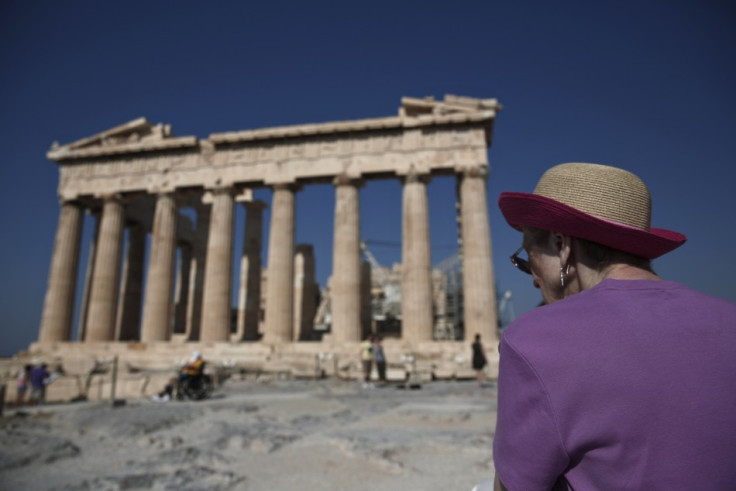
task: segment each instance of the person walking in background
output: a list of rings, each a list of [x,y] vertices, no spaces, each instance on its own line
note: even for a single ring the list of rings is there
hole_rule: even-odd
[[[36,405],[45,402],[45,395],[46,381],[50,374],[47,370],[47,364],[37,360],[34,363],[29,373],[30,391],[29,405]]]
[[[369,333],[365,338],[363,342],[361,342],[360,348],[360,352],[363,374],[363,388],[371,388],[370,382],[373,360],[373,350],[372,337]]]
[[[724,489],[734,489],[736,478],[736,392],[734,382],[736,366],[736,304],[702,294],[675,282],[662,280],[652,269],[651,260],[680,247],[687,239],[681,233],[650,227],[651,194],[642,180],[627,170],[595,164],[575,163],[555,166],[542,175],[533,193],[503,192],[498,203],[507,223],[523,233],[522,245],[511,257],[511,262],[539,288],[546,304],[523,315],[504,330],[500,344],[497,423],[493,447],[497,489],[529,490],[570,489]],[[723,210],[714,210],[713,220],[722,220]]]
[[[475,339],[471,346],[472,348],[472,366],[476,373],[478,387],[481,388],[483,384],[484,376],[484,370],[487,364],[487,360],[485,354],[481,341],[481,337],[480,334],[476,334]]]
[[[373,337],[373,345],[374,359],[378,375],[379,384],[383,385],[387,383],[386,374],[386,360],[384,351],[381,342],[381,338],[378,334]]]
[[[28,390],[28,386],[30,385],[30,372],[33,365],[27,364],[19,369],[17,377],[16,392],[16,397],[15,406],[22,406],[24,403],[25,395]]]

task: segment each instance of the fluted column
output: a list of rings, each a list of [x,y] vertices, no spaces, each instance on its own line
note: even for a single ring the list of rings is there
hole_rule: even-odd
[[[201,341],[228,341],[230,336],[230,320],[231,310],[230,297],[231,293],[233,221],[234,203],[233,191],[229,188],[219,188],[212,192],[212,207],[210,221],[202,307],[202,322]]]
[[[267,270],[267,283],[264,340],[268,342],[290,342],[293,337],[293,307],[294,235],[295,231],[294,214],[295,193],[292,187],[288,185],[277,185],[274,190],[273,195],[271,223],[269,234],[269,244]]]
[[[258,340],[259,315],[260,311],[261,286],[262,213],[266,203],[258,201],[243,202],[246,209],[246,218],[244,238],[240,267],[240,289],[239,294],[236,340]]]
[[[92,240],[89,249],[80,309],[77,333],[77,340],[81,342],[86,339],[87,320],[89,311],[89,302],[92,284],[92,279],[94,271],[94,264],[96,256],[97,244],[99,234],[99,230],[101,211],[98,209],[90,212],[94,222],[94,230]]]
[[[170,193],[163,193],[158,195],[156,203],[146,287],[141,334],[141,342],[163,341],[170,339],[171,311],[176,245],[176,229],[177,213],[175,197]]]
[[[332,317],[332,337],[337,342],[360,341],[362,332],[361,325],[361,276],[359,183],[339,175],[335,180],[336,194],[333,252],[333,270],[332,274],[333,288],[331,297]]]
[[[462,253],[464,304],[464,316],[466,340],[477,334],[490,343],[498,340],[497,311],[489,220],[487,210],[486,187],[487,170],[483,169],[472,169],[459,176],[460,184]]]
[[[314,319],[316,311],[316,295],[315,266],[313,246],[309,244],[299,244],[296,249],[294,265],[294,341],[307,341],[313,339],[314,325]]]
[[[118,312],[116,332],[117,332],[116,340],[125,341],[138,340],[140,337],[139,333],[142,298],[143,274],[145,257],[146,231],[140,223],[133,223],[128,226],[128,240],[123,268],[120,301]]]
[[[207,253],[207,246],[209,231],[211,211],[211,204],[202,203],[196,207],[197,215],[190,271],[189,296],[187,304],[186,335],[187,340],[195,341],[200,339],[202,316],[202,304],[204,288],[204,281]]]
[[[374,332],[372,312],[371,295],[372,282],[371,275],[371,264],[367,261],[363,261],[361,264],[361,326],[362,338]]]
[[[120,274],[120,266],[123,232],[124,205],[116,196],[109,196],[105,198],[99,229],[91,288],[85,341],[111,341],[114,337],[115,322]]]
[[[433,340],[432,289],[428,205],[425,178],[412,173],[405,180],[403,187],[402,240],[402,279],[401,283],[402,295],[401,303],[402,315],[402,339],[409,342]]]
[[[186,318],[188,309],[189,293],[189,284],[191,277],[190,271],[192,263],[192,247],[190,243],[182,242],[179,246],[179,256],[177,280],[174,296],[174,309],[172,333],[182,334],[186,332]]]
[[[73,312],[81,234],[83,219],[82,209],[77,203],[66,202],[61,204],[52,259],[42,315],[39,336],[39,342],[69,341],[71,334],[71,325]]]

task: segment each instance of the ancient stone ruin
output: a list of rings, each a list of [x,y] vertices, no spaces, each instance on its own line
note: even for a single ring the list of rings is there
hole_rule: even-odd
[[[144,117],[78,141],[52,147],[46,156],[58,164],[60,212],[38,339],[28,355],[61,361],[65,366],[99,364],[102,358],[118,357],[124,367],[163,367],[199,348],[212,365],[221,363],[261,370],[312,371],[323,359],[357,360],[358,343],[372,327],[365,306],[370,300],[370,272],[361,258],[360,217],[372,211],[359,209],[359,191],[364,180],[399,179],[403,185],[400,334],[386,345],[389,356],[422,359],[433,376],[456,376],[457,357],[469,352],[469,342],[436,339],[430,254],[427,183],[434,175],[457,177],[461,251],[464,332],[480,333],[491,354],[497,347],[497,317],[486,188],[488,172],[487,152],[499,103],[494,99],[477,99],[447,95],[440,101],[433,98],[403,98],[397,116],[349,121],[216,133],[205,139],[173,136],[170,125],[152,125]],[[330,332],[314,336],[318,306],[304,299],[315,298],[313,250],[308,246],[294,244],[295,195],[306,185],[331,182],[335,190],[333,269],[330,284]],[[239,304],[234,310],[231,303],[234,209],[238,202],[246,208],[244,247],[240,255]],[[96,225],[81,302],[75,299],[84,213],[94,216]],[[254,189],[269,186],[273,193],[265,275],[261,260],[263,202],[252,199]],[[81,304],[76,340],[71,337],[76,304]],[[346,369],[337,362],[316,368],[329,373]],[[146,240],[151,240],[148,268],[144,259]]]

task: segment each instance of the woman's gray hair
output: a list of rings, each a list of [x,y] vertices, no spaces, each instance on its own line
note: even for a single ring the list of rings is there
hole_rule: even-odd
[[[576,237],[572,237],[580,246],[585,256],[589,266],[598,271],[600,271],[614,264],[627,264],[654,273],[651,259],[644,258],[591,241]],[[530,227],[525,227],[526,235],[528,242],[525,246],[538,245],[543,245],[549,238],[551,231]]]

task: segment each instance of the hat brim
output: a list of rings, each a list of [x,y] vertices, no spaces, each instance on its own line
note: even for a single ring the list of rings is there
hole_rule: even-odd
[[[499,198],[499,206],[507,222],[515,229],[519,229],[523,226],[530,226],[588,240],[647,259],[653,259],[669,252],[680,246],[687,240],[685,235],[670,230],[651,228],[647,231],[590,215],[558,201],[537,194],[514,192],[503,192]]]

